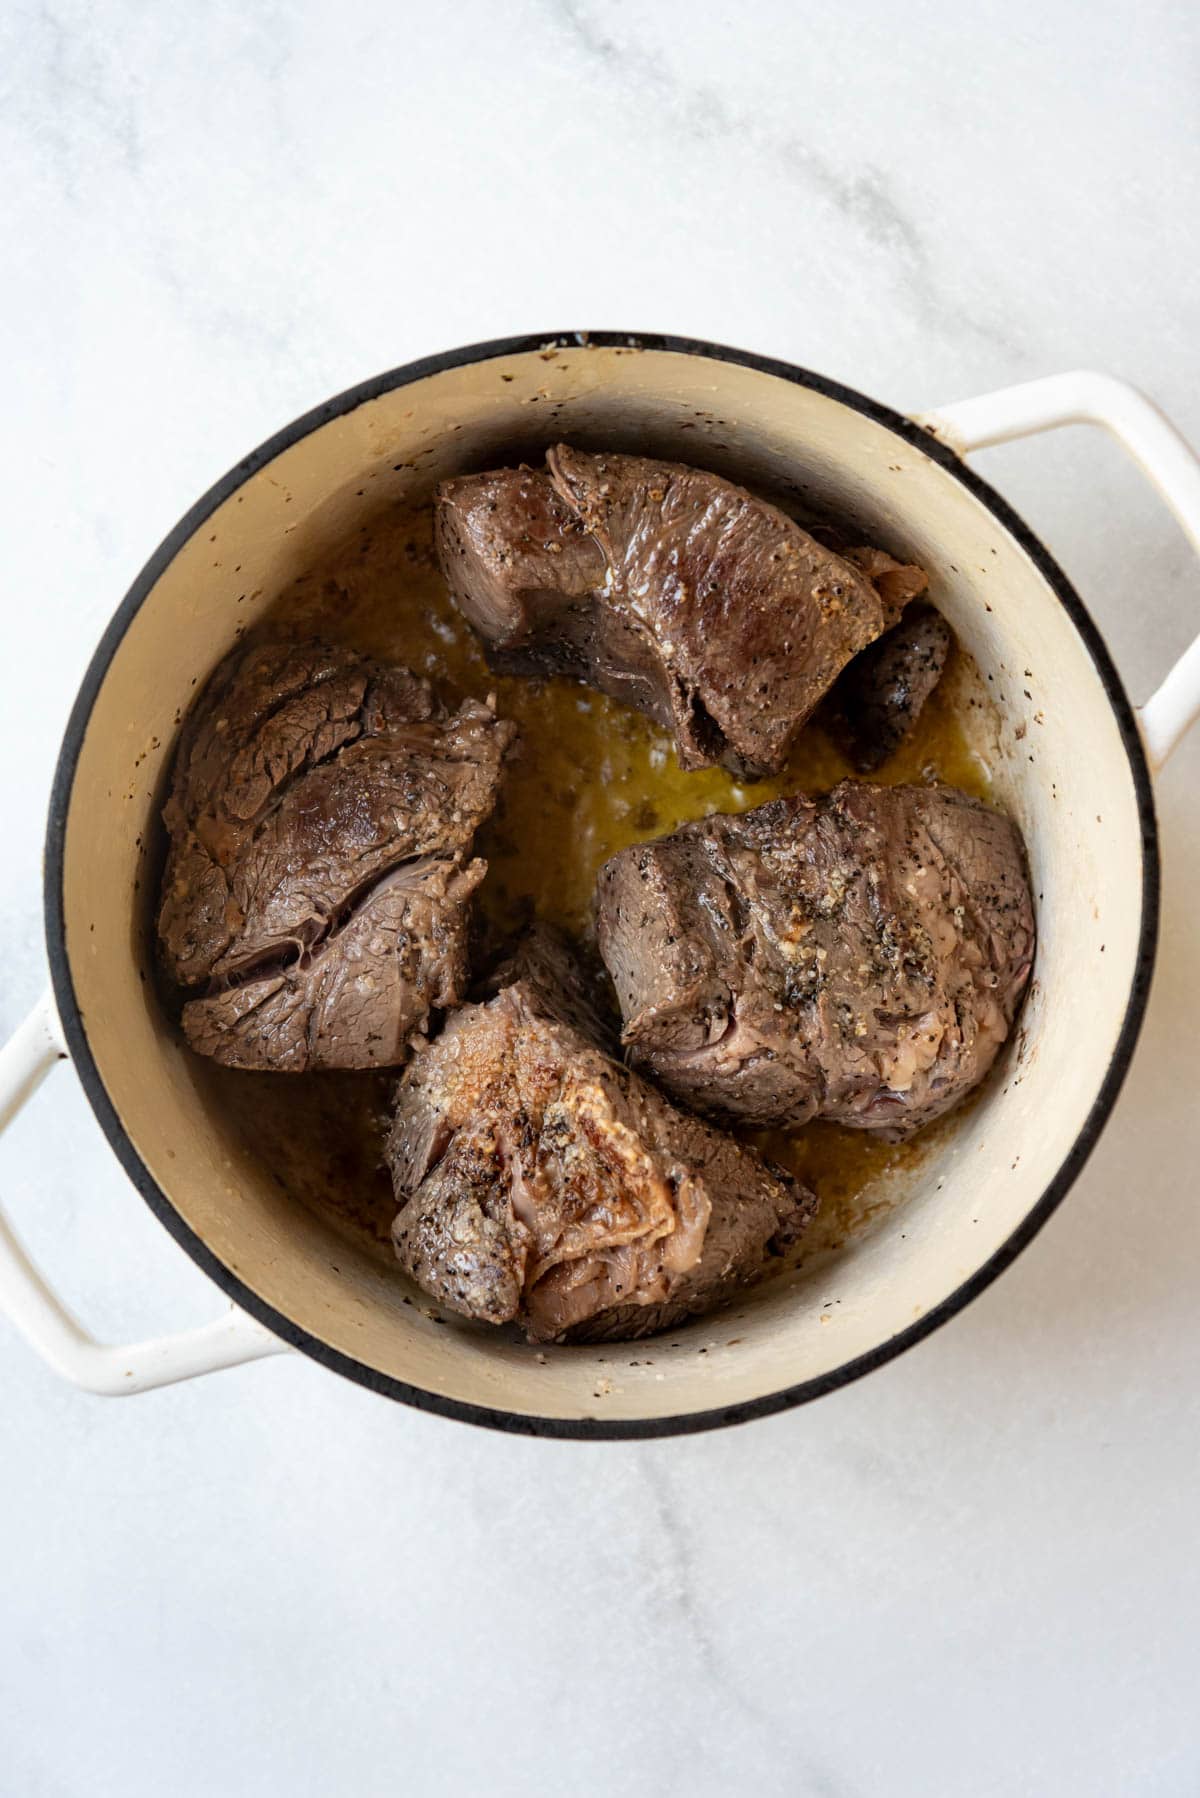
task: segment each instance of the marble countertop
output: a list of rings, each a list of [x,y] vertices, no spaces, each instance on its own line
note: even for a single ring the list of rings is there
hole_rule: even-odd
[[[862,1383],[801,1411],[728,1433],[641,1445],[537,1444],[406,1412],[294,1357],[119,1403],[62,1387],[0,1321],[0,1789],[16,1798],[567,1792],[618,1794],[1193,1794],[1200,1786],[1197,1553],[1200,969],[1200,742],[1190,743],[1159,787],[1166,871],[1161,963],[1140,1054],[1111,1126],[1076,1190],[1016,1266],[950,1326]],[[17,0],[0,22],[6,547],[0,746],[6,851],[0,861],[0,1029],[14,1027],[44,983],[38,863],[49,776],[70,699],[100,630],[147,554],[195,496],[239,456],[297,413],[379,368],[474,338],[578,326],[685,332],[793,359],[911,411],[1079,364],[1135,380],[1200,442],[1197,87],[1200,18],[1183,4],[857,4],[835,8],[462,0],[454,8],[257,1],[192,9]],[[97,1331],[135,1336],[206,1318],[215,1294],[135,1198],[69,1073],[47,1087],[3,1142],[2,1190],[20,1229]],[[979,458],[1078,580],[1137,698],[1145,697],[1200,620],[1196,558],[1131,466],[1099,435],[1076,429]]]

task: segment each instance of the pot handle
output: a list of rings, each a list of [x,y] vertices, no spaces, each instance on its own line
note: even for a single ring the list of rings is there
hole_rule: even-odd
[[[287,1346],[234,1306],[210,1323],[184,1332],[127,1345],[99,1344],[75,1319],[28,1256],[0,1208],[0,1310],[59,1376],[90,1392],[110,1396],[137,1393],[285,1351]],[[51,995],[48,991],[0,1052],[0,1133],[4,1130],[32,1096],[51,1069],[68,1058]]]
[[[1195,548],[1200,552],[1200,459],[1160,410],[1132,386],[1103,373],[1081,370],[1027,382],[915,416],[915,421],[959,454],[1074,423],[1096,424],[1107,429],[1148,475]],[[1198,636],[1175,664],[1152,697],[1138,711],[1148,759],[1153,769],[1160,769],[1200,713],[1200,640]]]

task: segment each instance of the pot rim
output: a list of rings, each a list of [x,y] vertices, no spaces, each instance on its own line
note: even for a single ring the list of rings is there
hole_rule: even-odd
[[[53,990],[66,1041],[86,1096],[119,1162],[160,1223],[231,1301],[290,1346],[363,1387],[411,1407],[509,1433],[560,1439],[637,1440],[708,1431],[782,1412],[848,1385],[917,1344],[966,1307],[1012,1263],[1064,1199],[1099,1139],[1125,1079],[1144,1017],[1157,948],[1160,880],[1159,847],[1151,776],[1134,710],[1105,643],[1074,587],[1045,547],[1001,496],[949,448],[912,420],[834,380],[771,357],[683,336],[599,331],[531,333],[459,347],[404,364],[349,388],[291,422],[236,464],[191,507],[145,562],[104,632],[85,672],[66,726],[51,789],[44,854],[44,921]],[[1020,1224],[986,1262],[935,1307],[880,1345],[828,1372],[746,1402],[660,1418],[612,1420],[541,1417],[452,1399],[378,1372],[297,1325],[247,1287],[188,1225],[142,1160],[108,1094],[92,1053],[75,992],[66,944],[63,881],[67,817],[77,763],[97,695],[128,627],[170,562],[217,508],[278,455],[324,425],[385,394],[451,368],[554,347],[584,347],[589,344],[684,354],[746,367],[813,390],[879,423],[951,473],[1019,543],[1071,618],[1091,656],[1118,724],[1135,788],[1141,836],[1142,908],[1138,947],[1128,1002],[1110,1062],[1086,1119],[1068,1155]]]

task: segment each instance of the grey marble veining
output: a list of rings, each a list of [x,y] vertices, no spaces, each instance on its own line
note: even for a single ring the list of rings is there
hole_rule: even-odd
[[[1,1324],[0,1794],[14,1798],[518,1793],[879,1795],[1192,1794],[1200,1783],[1195,1532],[1200,998],[1200,747],[1192,742],[1159,790],[1166,864],[1161,971],[1127,1092],[1079,1187],[1014,1269],[948,1329],[866,1381],[802,1412],[714,1436],[627,1446],[550,1445],[494,1436],[394,1408],[296,1359],[115,1405],[64,1390]],[[44,980],[37,872],[46,793],[65,713],[97,636],[138,567],[200,490],[275,428],[355,379],[441,347],[514,331],[581,326],[681,331],[792,358],[911,411],[1075,364],[1133,378],[1200,441],[1196,12],[1184,5],[1050,4],[715,8],[551,0],[452,7],[218,4],[204,9],[18,1],[0,19],[6,428],[0,441],[5,508],[0,1029],[16,1024]],[[28,1241],[98,1331],[132,1336],[204,1319],[214,1294],[132,1194],[68,1071],[49,1084],[0,1148],[1,1188]],[[978,463],[1047,538],[1095,609],[1136,699],[1144,697],[1200,621],[1197,562],[1153,496],[1111,445],[1080,430],[990,453]]]
[[[753,107],[731,107],[715,84],[691,85],[677,74],[666,56],[607,35],[603,8],[591,9],[573,0],[552,0],[552,13],[577,40],[586,59],[616,93],[633,95],[636,104],[647,104],[662,126],[685,142],[734,148],[740,160],[764,163],[775,177],[775,187],[794,188],[799,204],[832,209],[860,239],[863,251],[877,253],[916,319],[926,326],[963,333],[1012,352],[1014,342],[998,324],[956,308],[953,296],[936,272],[917,217],[900,205],[883,168],[839,157],[826,157],[794,131],[763,123]]]

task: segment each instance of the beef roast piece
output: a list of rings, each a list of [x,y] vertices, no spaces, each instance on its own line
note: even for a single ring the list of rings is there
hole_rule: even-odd
[[[912,605],[897,624],[852,660],[835,684],[822,709],[822,722],[851,764],[862,773],[872,772],[888,759],[910,733],[942,675],[952,641],[949,625],[931,605]]]
[[[493,664],[509,673],[566,673],[587,680],[673,731],[681,767],[694,770],[719,761],[744,776],[778,772],[796,734],[846,663],[894,622],[907,599],[925,587],[925,574],[872,550],[845,557],[823,546],[778,509],[706,471],[624,454],[590,455],[559,444],[547,453],[546,471],[498,470],[444,482],[438,492],[437,531],[440,560],[455,601],[488,645]]]
[[[192,1047],[232,1066],[286,1070],[388,1066],[399,1062],[430,1008],[457,1004],[466,984],[468,902],[486,867],[468,856],[475,829],[495,805],[502,759],[515,729],[474,700],[448,715],[426,682],[403,669],[378,665],[347,650],[276,642],[238,649],[219,667],[184,723],[164,817],[170,838],[158,925],[162,966],[185,994],[182,1025]]]
[[[1033,962],[1034,920],[1020,833],[1005,816],[949,786],[878,786],[846,781],[822,798],[783,798],[740,816],[715,815],[613,856],[601,871],[597,892],[598,943],[616,987],[630,1056],[678,1100],[715,1115],[766,1125],[799,1124],[818,1116],[901,1139],[951,1108],[983,1078],[1010,1028]]]
[[[715,1128],[678,1110],[610,1054],[599,1017],[562,940],[539,926],[490,999],[454,1012],[436,1040],[416,1053],[400,1084],[386,1155],[401,1208],[392,1229],[397,1256],[418,1285],[459,1314],[494,1324],[519,1322],[533,1341],[624,1339],[652,1334],[712,1306],[762,1269],[766,1257],[794,1240],[816,1206],[812,1194]]]
[[[917,565],[900,563],[887,553],[873,547],[844,545],[840,542],[830,542],[829,547],[836,549],[871,579],[893,617],[898,617],[907,605],[926,591],[929,580],[924,570]],[[839,540],[844,534],[837,532]]]

